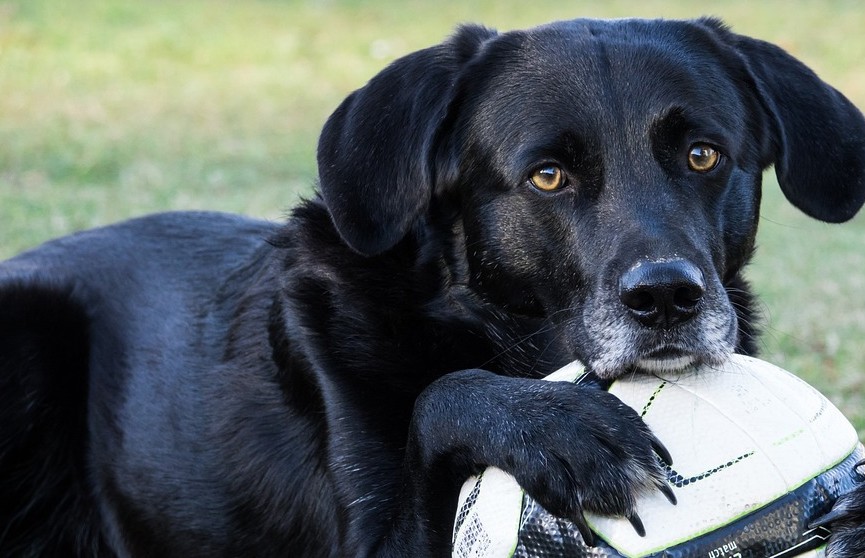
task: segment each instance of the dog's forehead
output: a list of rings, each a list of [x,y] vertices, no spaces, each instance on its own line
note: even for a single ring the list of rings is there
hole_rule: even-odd
[[[680,97],[681,93],[691,94],[728,84],[730,59],[722,54],[728,54],[705,26],[689,21],[665,20],[574,20],[559,22],[503,36],[504,50],[511,52],[509,63],[527,83],[558,77],[560,85],[577,89],[598,90],[625,95],[631,92],[640,98],[651,92],[655,98],[664,94]]]
[[[494,126],[517,134],[537,126],[549,127],[551,122],[564,129],[628,128],[637,133],[647,130],[654,120],[673,109],[714,121],[716,126],[733,130],[742,128],[741,79],[736,73],[738,60],[714,40],[709,30],[694,22],[665,20],[573,20],[501,35],[487,50],[481,63],[488,66],[477,85],[485,92],[478,96],[478,114],[487,130]]]

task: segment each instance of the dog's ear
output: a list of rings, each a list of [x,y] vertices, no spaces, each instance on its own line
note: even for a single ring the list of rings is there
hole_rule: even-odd
[[[398,59],[344,101],[326,122],[318,144],[318,159],[320,190],[340,236],[354,250],[365,255],[379,254],[395,245],[408,231],[414,222],[426,209],[433,194],[437,177],[436,144],[456,90],[459,72],[479,51],[483,42],[495,35],[494,31],[476,26],[464,26],[446,42]]]
[[[865,120],[859,110],[838,91],[821,80],[812,70],[777,46],[766,42],[730,33],[715,20],[703,20],[718,32],[726,36],[745,59],[761,102],[767,114],[772,132],[764,158],[765,165],[774,164],[779,183],[789,201],[809,216],[828,222],[842,222],[851,219],[865,202]]]

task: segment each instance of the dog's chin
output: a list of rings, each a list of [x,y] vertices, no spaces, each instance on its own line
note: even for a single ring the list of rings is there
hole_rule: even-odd
[[[696,355],[692,354],[675,355],[639,358],[634,364],[632,368],[637,371],[653,374],[678,372],[700,363],[702,359]]]
[[[589,367],[595,375],[606,380],[614,380],[627,374],[647,374],[661,376],[680,373],[701,365],[719,365],[725,362],[732,352],[732,347],[717,347],[716,350],[692,352],[679,350],[659,351],[654,351],[617,362],[612,362],[606,359],[600,359],[594,362],[590,362]]]

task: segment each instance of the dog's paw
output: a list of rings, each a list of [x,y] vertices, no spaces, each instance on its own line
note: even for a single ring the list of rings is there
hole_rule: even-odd
[[[813,523],[812,527],[822,525],[831,527],[832,533],[827,550],[827,558],[860,558],[865,555],[865,483],[855,490],[840,498],[829,513]]]
[[[642,523],[636,513],[636,501],[642,495],[654,490],[661,490],[673,504],[675,498],[665,478],[663,463],[671,463],[671,457],[665,447],[651,432],[636,412],[612,395],[600,390],[577,388],[573,394],[571,389],[563,389],[551,398],[560,400],[550,403],[544,418],[534,417],[522,426],[523,446],[512,473],[530,496],[552,514],[569,519],[579,527],[586,542],[591,543],[591,533],[585,523],[583,512],[589,511],[601,514],[628,518],[639,534],[644,534]]]
[[[430,470],[448,462],[451,473],[467,464],[469,469],[491,465],[510,473],[534,500],[552,514],[572,521],[581,531],[587,543],[593,539],[582,514],[586,511],[628,518],[640,534],[644,530],[635,512],[637,499],[650,491],[661,490],[673,504],[676,500],[665,478],[663,463],[672,461],[668,452],[635,411],[606,391],[567,383],[499,377],[486,372],[466,371],[441,380],[421,397],[416,405],[410,446],[418,450],[415,470],[425,471],[423,478],[437,477]]]

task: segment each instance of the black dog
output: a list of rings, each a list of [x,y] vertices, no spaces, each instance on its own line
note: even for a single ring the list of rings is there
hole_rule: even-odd
[[[865,120],[849,101],[776,46],[733,34],[716,21],[576,21],[505,34],[464,26],[450,40],[397,61],[346,100],[326,123],[319,145],[320,196],[301,204],[284,227],[207,212],[158,215],[59,239],[0,266],[0,548],[3,555],[240,556],[421,556],[447,553],[458,487],[487,463],[509,471],[549,511],[583,525],[583,509],[632,518],[636,496],[665,486],[657,457],[670,458],[636,415],[601,389],[535,379],[576,358],[606,379],[637,371],[673,370],[754,350],[750,294],[740,274],[754,248],[762,170],[773,163],[789,201],[819,220],[838,222],[851,218],[865,201]],[[860,556],[865,535],[854,501],[844,501],[836,556]]]

